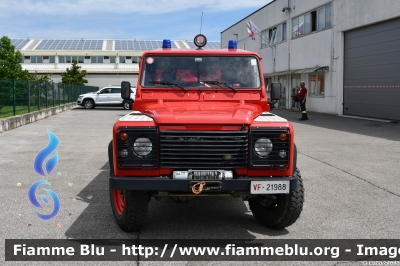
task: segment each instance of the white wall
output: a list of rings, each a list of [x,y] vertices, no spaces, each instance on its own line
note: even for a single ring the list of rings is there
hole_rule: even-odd
[[[317,67],[329,67],[329,71],[325,72],[325,93],[323,98],[309,97],[307,103],[307,109],[311,111],[336,114],[343,114],[342,104],[343,100],[343,78],[344,32],[350,30],[395,18],[400,16],[400,0],[289,0],[291,12],[282,12],[283,8],[288,6],[288,0],[276,0],[222,32],[221,37],[221,47],[227,47],[229,39],[237,39],[239,47],[244,46],[246,50],[258,52],[262,58],[263,73],[272,73],[284,71]],[[292,18],[313,10],[328,3],[332,3],[332,27],[297,38],[292,39]],[[286,22],[287,26],[287,40],[271,47],[261,49],[261,36],[257,35],[255,42],[248,36],[246,22],[249,18],[261,31]],[[309,86],[309,74],[301,74],[301,79]],[[290,78],[287,78],[286,86],[292,88],[295,84],[290,84]],[[287,99],[287,108],[290,108],[290,95],[286,95]]]
[[[110,85],[120,85],[122,81],[128,81],[130,82],[132,86],[136,86],[138,75],[136,74],[118,74],[120,75],[112,74],[87,74],[84,78],[88,80],[88,83],[85,85],[92,86],[96,86],[100,88]],[[61,82],[61,75],[55,74],[51,76],[51,78],[55,83]]]

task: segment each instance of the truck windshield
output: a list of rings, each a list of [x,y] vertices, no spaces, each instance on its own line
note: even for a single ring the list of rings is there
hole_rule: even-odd
[[[258,61],[257,58],[248,56],[219,56],[148,56],[144,58],[140,83],[143,88],[162,88],[166,87],[189,88],[224,88],[236,90],[238,88],[260,88],[261,84]]]

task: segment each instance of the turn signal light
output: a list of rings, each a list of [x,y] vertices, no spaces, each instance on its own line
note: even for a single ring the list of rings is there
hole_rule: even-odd
[[[124,132],[120,134],[120,138],[122,141],[126,141],[128,138],[128,134]]]
[[[282,134],[281,133],[279,137],[281,141],[285,141],[287,139],[287,135],[283,133]]]

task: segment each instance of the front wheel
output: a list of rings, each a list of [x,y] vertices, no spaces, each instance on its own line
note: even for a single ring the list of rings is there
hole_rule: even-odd
[[[117,224],[123,230],[127,232],[138,231],[140,230],[146,219],[148,210],[148,193],[145,191],[117,190],[110,190],[110,197],[113,214]]]
[[[148,208],[149,197],[147,191],[116,190],[109,189],[110,200],[113,214],[117,224],[123,230],[127,232],[139,231],[144,223],[147,216]],[[112,147],[113,143],[111,140],[108,147],[109,162],[110,168],[110,177],[114,177],[113,156],[113,149]]]
[[[304,199],[304,190],[303,183],[300,172],[297,168],[294,175],[298,177],[298,186],[296,190],[292,191],[288,194],[281,194],[271,195],[259,197],[254,197],[249,199],[249,205],[252,212],[257,221],[269,228],[276,229],[282,229],[291,225],[296,222],[300,215],[303,207]]]
[[[131,110],[132,108],[132,102],[127,100],[124,100],[123,103],[123,108],[126,110]]]
[[[95,105],[93,100],[89,99],[85,99],[83,102],[83,104],[84,108],[89,109],[93,109]]]

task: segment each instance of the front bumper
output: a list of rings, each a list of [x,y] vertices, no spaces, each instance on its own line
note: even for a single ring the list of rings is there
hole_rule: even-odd
[[[191,187],[193,184],[202,181],[208,182],[213,185],[212,192],[250,192],[250,185],[251,181],[275,181],[290,180],[290,191],[293,191],[297,189],[298,181],[298,177],[258,177],[257,178],[251,177],[242,177],[237,179],[219,180],[190,180],[192,179],[179,180],[171,179],[167,177],[109,177],[109,188],[115,190],[128,190],[143,191],[184,192],[192,192]]]

